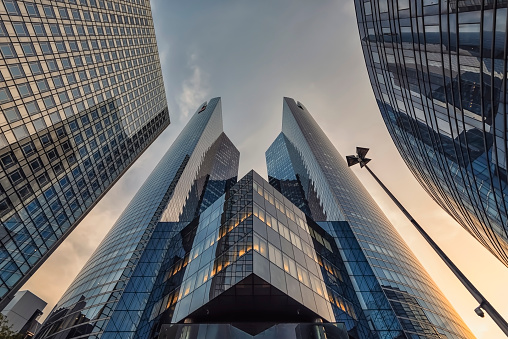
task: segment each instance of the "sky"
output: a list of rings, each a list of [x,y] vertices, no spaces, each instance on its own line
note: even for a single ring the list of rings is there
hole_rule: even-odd
[[[435,203],[422,189],[407,168],[392,142],[376,105],[363,59],[356,23],[353,1],[317,0],[231,0],[197,1],[151,0],[153,14],[170,115],[172,123],[117,183],[93,210],[24,286],[49,303],[44,311],[46,317],[123,210],[202,101],[218,96],[222,97],[224,130],[240,151],[240,178],[252,168],[266,178],[265,151],[280,132],[282,121],[282,98],[288,95],[304,104],[343,156],[354,153],[356,145],[370,148],[370,167],[455,263],[502,315],[508,316],[507,269],[478,243]],[[482,319],[473,312],[478,305],[366,171],[357,167],[354,171],[477,338],[493,339],[505,337],[488,316]]]

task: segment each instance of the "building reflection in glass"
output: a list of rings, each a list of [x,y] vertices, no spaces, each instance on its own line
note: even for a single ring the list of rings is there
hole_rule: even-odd
[[[355,4],[361,41],[368,72],[378,105],[389,132],[403,159],[428,194],[462,226],[502,262],[508,266],[507,134],[506,87],[506,57],[507,1],[408,1],[383,0],[379,2],[356,0]]]

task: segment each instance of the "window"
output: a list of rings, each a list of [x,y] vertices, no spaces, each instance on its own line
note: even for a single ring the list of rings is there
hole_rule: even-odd
[[[71,84],[77,83],[76,82],[76,78],[74,74],[72,73],[70,73],[66,75],[68,83]]]
[[[81,92],[80,94],[79,88],[74,88],[71,90],[73,98],[76,98],[74,99],[81,97]],[[76,104],[78,105],[78,110],[80,110],[80,111],[84,109],[84,107],[79,108],[80,103]]]
[[[60,116],[58,112],[55,112],[50,114],[50,118],[52,123],[55,124],[58,122],[62,121],[61,120]]]
[[[58,52],[62,53],[67,52],[67,50],[64,42],[56,42],[55,44]]]
[[[36,81],[37,86],[40,92],[45,92],[49,90],[49,87],[45,79],[40,80]]]
[[[15,185],[19,183],[24,179],[24,175],[22,171],[19,169],[16,170],[9,174],[9,178],[12,184]]]
[[[30,167],[34,173],[35,173],[42,169],[42,165],[40,159],[38,158],[36,158],[29,163]]]
[[[5,155],[0,159],[0,161],[5,170],[6,169],[10,167],[16,163],[17,161],[14,155],[15,154],[9,153]]]
[[[64,127],[59,127],[61,128],[56,129],[56,134],[59,139],[65,136],[66,135],[66,131],[65,131]]]
[[[51,34],[55,36],[59,36],[61,35],[60,30],[58,24],[51,24],[49,25],[51,33]]]
[[[57,156],[59,156],[57,151],[55,150],[57,149],[53,149],[49,151],[48,150],[47,155],[49,160],[52,161],[53,161],[59,157]]]
[[[14,29],[17,36],[28,36],[28,33],[25,24],[21,22],[13,22],[12,24]]]
[[[15,15],[20,15],[20,14],[19,10],[15,1],[11,0],[4,0],[3,2],[8,14]]]
[[[20,64],[11,64],[13,65],[8,65],[9,70],[11,74],[11,75],[14,79],[23,77],[24,75],[24,73]]]
[[[63,80],[61,76],[56,76],[52,78],[54,84],[56,88],[60,88],[64,86]]]
[[[31,115],[40,112],[39,107],[36,101],[31,101],[33,102],[26,103],[25,106],[27,110],[28,113],[31,114]]]
[[[62,65],[64,69],[71,68],[71,64],[69,58],[63,58],[61,59]]]
[[[49,70],[52,71],[56,71],[58,70],[58,66],[55,60],[47,60],[46,62]]]
[[[49,43],[50,42],[40,42],[40,47],[43,54],[52,54],[52,49]]]
[[[70,36],[74,35],[74,32],[71,25],[64,25],[64,30],[67,36],[68,35]]]
[[[79,51],[78,46],[76,41],[69,41],[68,44],[69,42],[69,46],[71,50],[72,51]]]
[[[25,56],[31,56],[35,55],[35,51],[32,44],[30,43],[22,43],[21,45],[23,52]]]
[[[75,9],[72,10],[72,15],[74,19],[76,19],[81,20],[81,16],[80,15],[79,10]]]
[[[44,173],[38,177],[37,178],[38,183],[42,186],[49,182],[49,176],[45,173]]]
[[[68,13],[66,8],[58,8],[58,11],[61,18],[68,19],[69,17]]]
[[[43,97],[43,101],[47,109],[54,107],[55,105],[55,104],[54,100],[52,96],[48,96],[44,98]]]
[[[46,34],[45,28],[44,28],[43,24],[35,23],[32,24],[32,25],[36,35],[39,36],[45,36]]]
[[[4,114],[8,122],[11,123],[17,121],[21,119],[21,117],[16,107],[10,107],[12,108],[4,109]]]
[[[75,65],[78,67],[83,65],[83,62],[81,56],[75,56],[74,59]]]
[[[69,101],[69,99],[67,94],[68,93],[64,91],[64,92],[59,93],[58,96],[61,103],[64,103]]]
[[[31,142],[28,143],[23,145],[22,147],[23,153],[26,155],[24,156],[29,156],[34,153],[36,149],[35,148],[34,144]]]
[[[49,134],[44,134],[46,135],[41,136],[41,138],[40,138],[43,145],[46,146],[52,143],[52,140]]]
[[[4,58],[12,58],[17,56],[13,47],[10,43],[3,43],[5,44],[0,44],[0,49],[1,53]]]
[[[27,83],[23,84],[17,85],[18,93],[19,91],[20,96],[24,98],[25,97],[32,95],[32,92],[29,84]]]
[[[44,12],[46,16],[47,17],[51,18],[55,17],[55,14],[53,10],[52,6],[48,6],[46,5],[44,6],[43,7]]]
[[[18,141],[21,140],[26,137],[29,136],[27,128],[23,125],[20,126],[13,129],[13,132],[15,136]]]
[[[42,69],[39,63],[40,62],[30,62],[29,65],[30,69],[32,73],[32,74],[37,75],[35,74],[40,74],[42,73]]]
[[[0,103],[4,103],[12,100],[9,90],[6,88],[0,88]]]
[[[39,13],[37,7],[34,3],[25,3],[25,6],[27,11],[30,17],[31,16],[39,16]]]
[[[35,126],[36,131],[40,131],[46,128],[47,127],[45,122],[43,118],[40,118],[33,121],[34,128]]]

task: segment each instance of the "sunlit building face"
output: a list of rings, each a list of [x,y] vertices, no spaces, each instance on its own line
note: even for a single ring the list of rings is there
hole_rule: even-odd
[[[393,1],[389,0],[373,1],[356,0],[355,4],[362,47],[373,90],[385,123],[402,157],[419,182],[438,204],[502,262],[508,266],[507,134],[506,85],[506,53],[507,5],[499,1]]]
[[[0,309],[45,260],[135,160],[169,124],[169,119],[149,1],[101,1],[92,0],[46,1],[27,1],[1,0],[0,6],[0,158]]]

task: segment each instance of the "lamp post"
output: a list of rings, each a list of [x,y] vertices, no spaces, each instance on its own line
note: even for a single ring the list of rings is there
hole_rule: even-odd
[[[448,257],[432,239],[411,215],[372,171],[366,164],[372,160],[365,157],[369,149],[367,148],[357,147],[356,150],[357,154],[355,155],[345,156],[349,167],[358,164],[363,168],[364,166],[372,176],[404,214],[415,227],[444,262],[480,305],[474,310],[479,317],[484,317],[484,314],[483,310],[488,313],[501,330],[508,336],[508,324],[492,305],[487,300]]]

